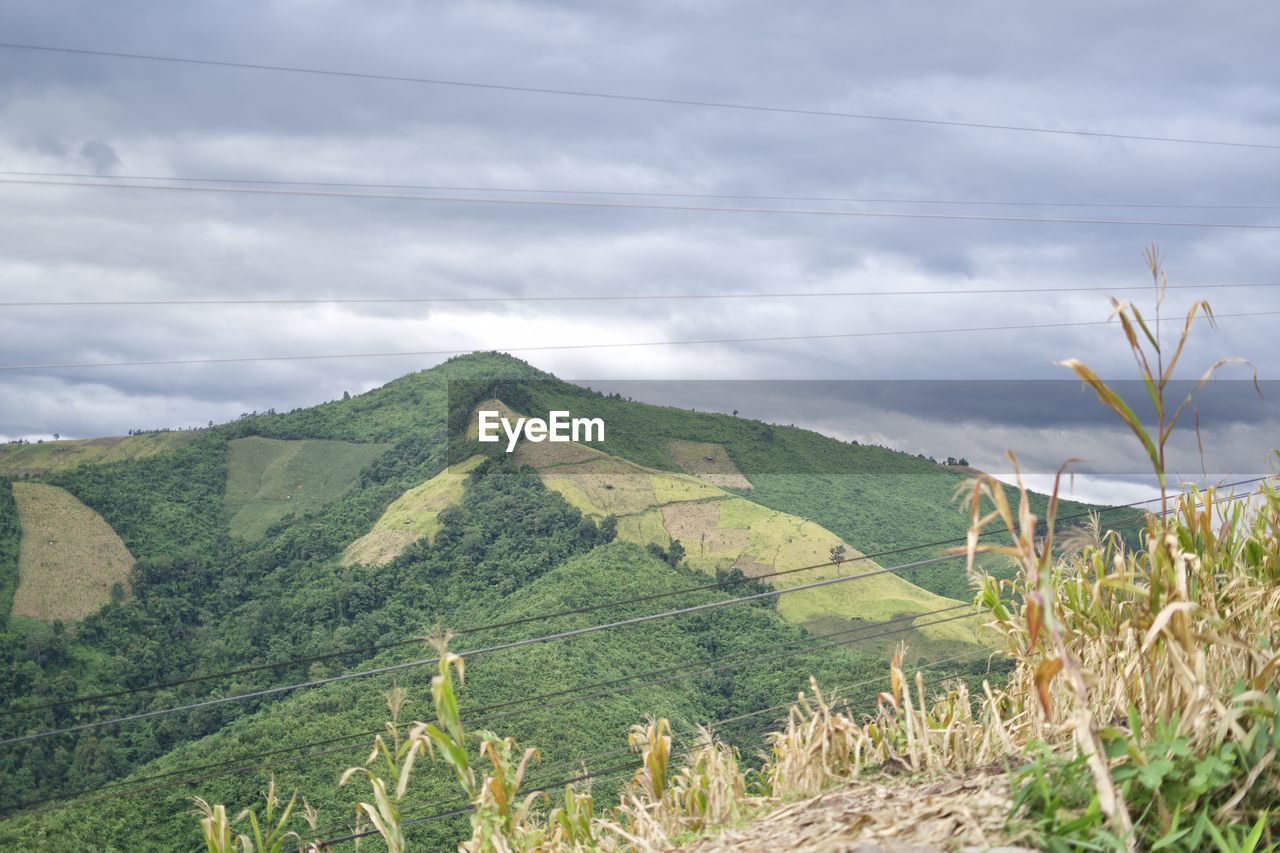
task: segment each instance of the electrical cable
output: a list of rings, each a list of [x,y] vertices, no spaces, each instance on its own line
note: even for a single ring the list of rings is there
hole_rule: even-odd
[[[586,344],[558,344],[510,347],[472,347],[461,349],[265,356],[218,357],[104,362],[33,363],[0,365],[0,371],[49,370],[218,364],[378,358],[453,356],[467,354],[478,350],[499,351],[510,353],[707,345],[767,343],[893,337],[901,336],[1035,330],[1111,325],[1111,320],[1084,321],[931,329],[866,331],[822,334],[807,334],[758,337],[626,342],[610,342]],[[1213,319],[1252,318],[1279,315],[1280,310],[1215,314]]]
[[[740,111],[919,125],[1136,141],[1277,150],[1280,144],[1120,133],[1116,132],[873,114],[755,104],[518,85],[270,64],[33,44],[7,42],[0,44],[5,49],[213,67],[240,69],[354,79],[521,93]]]
[[[719,590],[749,581],[757,581],[825,568],[836,567],[924,549],[965,543],[968,537],[960,536],[849,557],[839,562],[831,561],[771,572],[729,583],[718,581],[645,596],[614,600],[555,612],[451,631],[454,637],[503,629],[570,616],[590,613],[609,608],[644,603],[702,591]],[[89,695],[0,711],[0,716],[32,712],[70,705],[90,702],[262,671],[318,662],[356,654],[363,654],[428,642],[423,636],[360,647],[273,663],[261,664],[117,691]],[[1095,510],[1090,510],[1056,518],[1057,523],[1087,518],[1097,511],[1099,515],[1158,502],[1158,497]],[[1223,489],[1258,483],[1272,478],[1265,476],[1238,480],[1217,487]],[[997,535],[1008,531],[1003,526],[983,531],[980,536]],[[1149,514],[1145,512],[1129,520],[1140,520]],[[1042,518],[1037,523],[1037,529],[1045,523]]]
[[[195,307],[222,306],[278,306],[346,304],[455,304],[655,301],[785,299],[923,296],[1022,295],[1099,292],[1152,291],[1152,285],[1126,286],[1053,287],[1045,288],[994,288],[938,290],[896,290],[716,293],[640,294],[603,294],[536,296],[428,297],[417,298],[405,297],[264,298],[260,299],[124,300],[1,301],[2,308]],[[1164,285],[1164,290],[1194,290],[1280,287],[1280,282],[1255,282]]]
[[[911,198],[742,194],[719,194],[702,192],[578,189],[390,183],[369,183],[316,180],[181,176],[128,175],[92,173],[0,170],[0,176],[16,177],[188,183],[233,184],[387,190],[405,190],[425,192],[471,192],[552,195],[572,195],[661,198],[829,203],[941,205],[958,206],[1047,207],[1147,209],[1248,210],[1280,210],[1280,204],[1253,204],[1081,202],[936,199]]]
[[[142,778],[122,781],[15,804],[2,810],[10,817],[19,810],[33,806],[76,798],[109,790],[116,792],[105,796],[130,796],[167,788],[176,783],[191,785],[217,777],[270,768],[346,752],[353,748],[352,744],[317,751],[307,752],[274,761],[258,761],[245,765],[243,761],[355,740],[385,733],[385,726],[375,729],[199,766],[183,768]],[[887,631],[874,631],[870,635],[804,647],[785,653],[754,660],[745,653],[736,653],[685,664],[673,670],[667,669],[630,676],[634,679],[662,672],[676,672],[712,663],[731,662],[715,668],[659,680],[639,683],[616,690],[506,713],[483,716],[485,712],[509,707],[513,703],[508,702],[467,710],[467,714],[482,714],[468,720],[471,725],[612,696],[621,693],[701,676],[755,663],[764,663],[797,655],[879,638],[962,618],[973,618],[977,613],[958,616]],[[822,635],[799,638],[783,645],[752,650],[753,655],[802,642],[826,639],[881,627],[886,624],[928,617],[969,605],[955,605],[937,610]],[[618,684],[619,678],[578,687],[572,692],[581,692]],[[37,814],[74,805],[91,803],[103,798],[93,798],[25,813]],[[557,691],[527,700],[531,701],[562,696],[566,691]],[[730,720],[720,720],[713,724],[728,722],[753,715],[741,715]],[[949,662],[955,658],[932,662],[931,666]],[[193,776],[196,771],[215,771]]]
[[[141,190],[147,191],[337,199],[360,199],[386,201],[404,201],[459,205],[638,210],[668,212],[719,213],[923,221],[945,221],[1158,227],[1212,229],[1280,230],[1280,224],[1262,223],[1087,218],[1083,217],[1032,217],[1012,215],[893,211],[859,211],[839,209],[726,206],[595,201],[575,199],[515,198],[474,197],[321,190],[284,189],[261,187],[172,185],[0,178],[0,185]]]

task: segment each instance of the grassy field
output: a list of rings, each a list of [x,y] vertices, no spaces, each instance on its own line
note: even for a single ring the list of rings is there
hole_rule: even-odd
[[[424,537],[431,540],[441,527],[438,517],[441,510],[461,499],[467,475],[485,459],[481,456],[475,456],[462,463],[452,466],[426,482],[406,492],[390,505],[369,533],[352,543],[342,555],[342,564],[383,565],[404,551],[408,545]]]
[[[117,534],[100,516],[63,489],[50,485],[18,482],[12,486],[22,533],[19,560],[19,582],[13,598],[12,615],[51,621],[80,619],[96,611],[111,598],[112,585],[119,583],[127,586],[134,559]]]
[[[294,441],[252,437],[231,441],[228,478],[224,502],[232,534],[251,541],[261,538],[270,526],[291,514],[312,511],[344,495],[357,485],[360,471],[389,448],[383,444],[363,444],[326,440]]]
[[[38,444],[0,444],[0,476],[18,477],[31,476],[70,469],[82,464],[93,463],[99,464],[146,458],[168,451],[190,440],[194,432],[161,432],[125,437],[110,437],[42,442]]]

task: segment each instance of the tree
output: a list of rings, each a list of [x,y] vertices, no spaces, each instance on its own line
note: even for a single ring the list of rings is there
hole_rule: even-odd
[[[837,544],[831,548],[829,552],[830,560],[838,568],[841,563],[846,559],[846,547],[842,544]]]

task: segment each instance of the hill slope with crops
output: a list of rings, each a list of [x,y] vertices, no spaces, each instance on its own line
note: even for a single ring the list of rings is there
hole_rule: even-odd
[[[814,671],[834,682],[867,680],[900,639],[910,642],[913,661],[940,662],[972,651],[964,666],[986,667],[985,650],[959,631],[964,612],[928,615],[968,597],[962,563],[952,560],[903,579],[891,574],[846,583],[859,568],[939,555],[936,544],[889,558],[814,569],[791,577],[832,584],[793,594],[752,576],[825,562],[838,544],[852,557],[963,535],[966,521],[950,497],[962,476],[925,460],[730,416],[690,412],[604,397],[497,354],[476,354],[407,376],[365,394],[287,413],[257,414],[190,435],[144,456],[81,461],[21,481],[64,491],[103,520],[135,560],[123,595],[64,626],[11,619],[0,634],[0,653],[8,670],[0,738],[27,738],[0,751],[0,807],[5,814],[50,809],[0,826],[42,837],[91,837],[95,810],[108,809],[105,849],[133,849],[123,828],[149,823],[159,827],[142,849],[163,849],[163,832],[198,841],[181,813],[187,795],[210,789],[227,801],[250,802],[273,775],[328,808],[350,799],[334,785],[341,754],[304,758],[381,726],[387,713],[382,695],[396,679],[421,704],[427,687],[414,668],[365,682],[355,672],[424,657],[422,636],[516,619],[519,629],[454,639],[453,649],[477,645],[746,595],[760,599],[605,636],[537,645],[531,656],[476,661],[473,710],[646,672],[671,673],[737,653],[733,666],[657,687],[633,687],[605,717],[585,700],[548,717],[541,746],[556,757],[625,746],[625,725],[650,706],[679,721],[681,737],[692,737],[696,725],[786,703]],[[478,403],[497,398],[524,412],[563,408],[604,417],[609,439],[569,465],[500,451],[484,460],[452,441]],[[17,578],[16,509],[0,499],[0,580]],[[207,774],[191,769],[221,762],[213,789],[178,784]],[[65,806],[120,783],[108,805]],[[583,608],[587,615],[542,623],[541,614]],[[286,758],[284,767],[249,760],[263,752]],[[276,688],[337,678],[313,688]]]

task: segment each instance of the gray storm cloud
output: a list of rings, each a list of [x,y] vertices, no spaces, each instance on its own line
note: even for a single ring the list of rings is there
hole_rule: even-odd
[[[943,200],[1203,205],[1187,209],[839,203],[833,209],[1275,224],[1280,152],[976,130],[648,104],[0,50],[0,170],[496,187]],[[1280,17],[1267,2],[1242,3],[1228,15],[1212,4],[939,5],[925,18],[903,4],[369,4],[81,2],[6,5],[0,25],[13,42],[863,113],[1275,143],[1280,122]],[[1142,286],[1142,246],[1161,242],[1173,284],[1276,283],[1280,244],[1269,231],[1020,222],[958,222],[305,198],[0,184],[0,298],[30,300],[509,296]],[[10,308],[0,309],[0,364],[21,364],[432,349],[500,349],[547,344],[768,337],[1106,320],[1106,292],[1025,295],[284,307]],[[1024,331],[532,353],[525,357],[559,375],[611,379],[1044,379],[1064,376],[1054,361],[1078,356],[1110,376],[1134,375],[1116,328],[1085,326]],[[88,435],[224,419],[248,410],[305,405],[376,385],[439,359],[396,359],[0,373],[0,436]],[[1221,355],[1250,358],[1264,378],[1280,372],[1273,342],[1280,287],[1172,291],[1167,316],[1206,296],[1220,314],[1252,314],[1198,330],[1184,362],[1197,370]],[[1047,414],[1072,421],[1074,409],[1008,407],[965,440],[1051,428]],[[885,416],[914,421],[921,449],[975,419],[925,420],[884,399]],[[703,202],[811,208],[818,202]],[[617,202],[692,202],[615,196]]]

